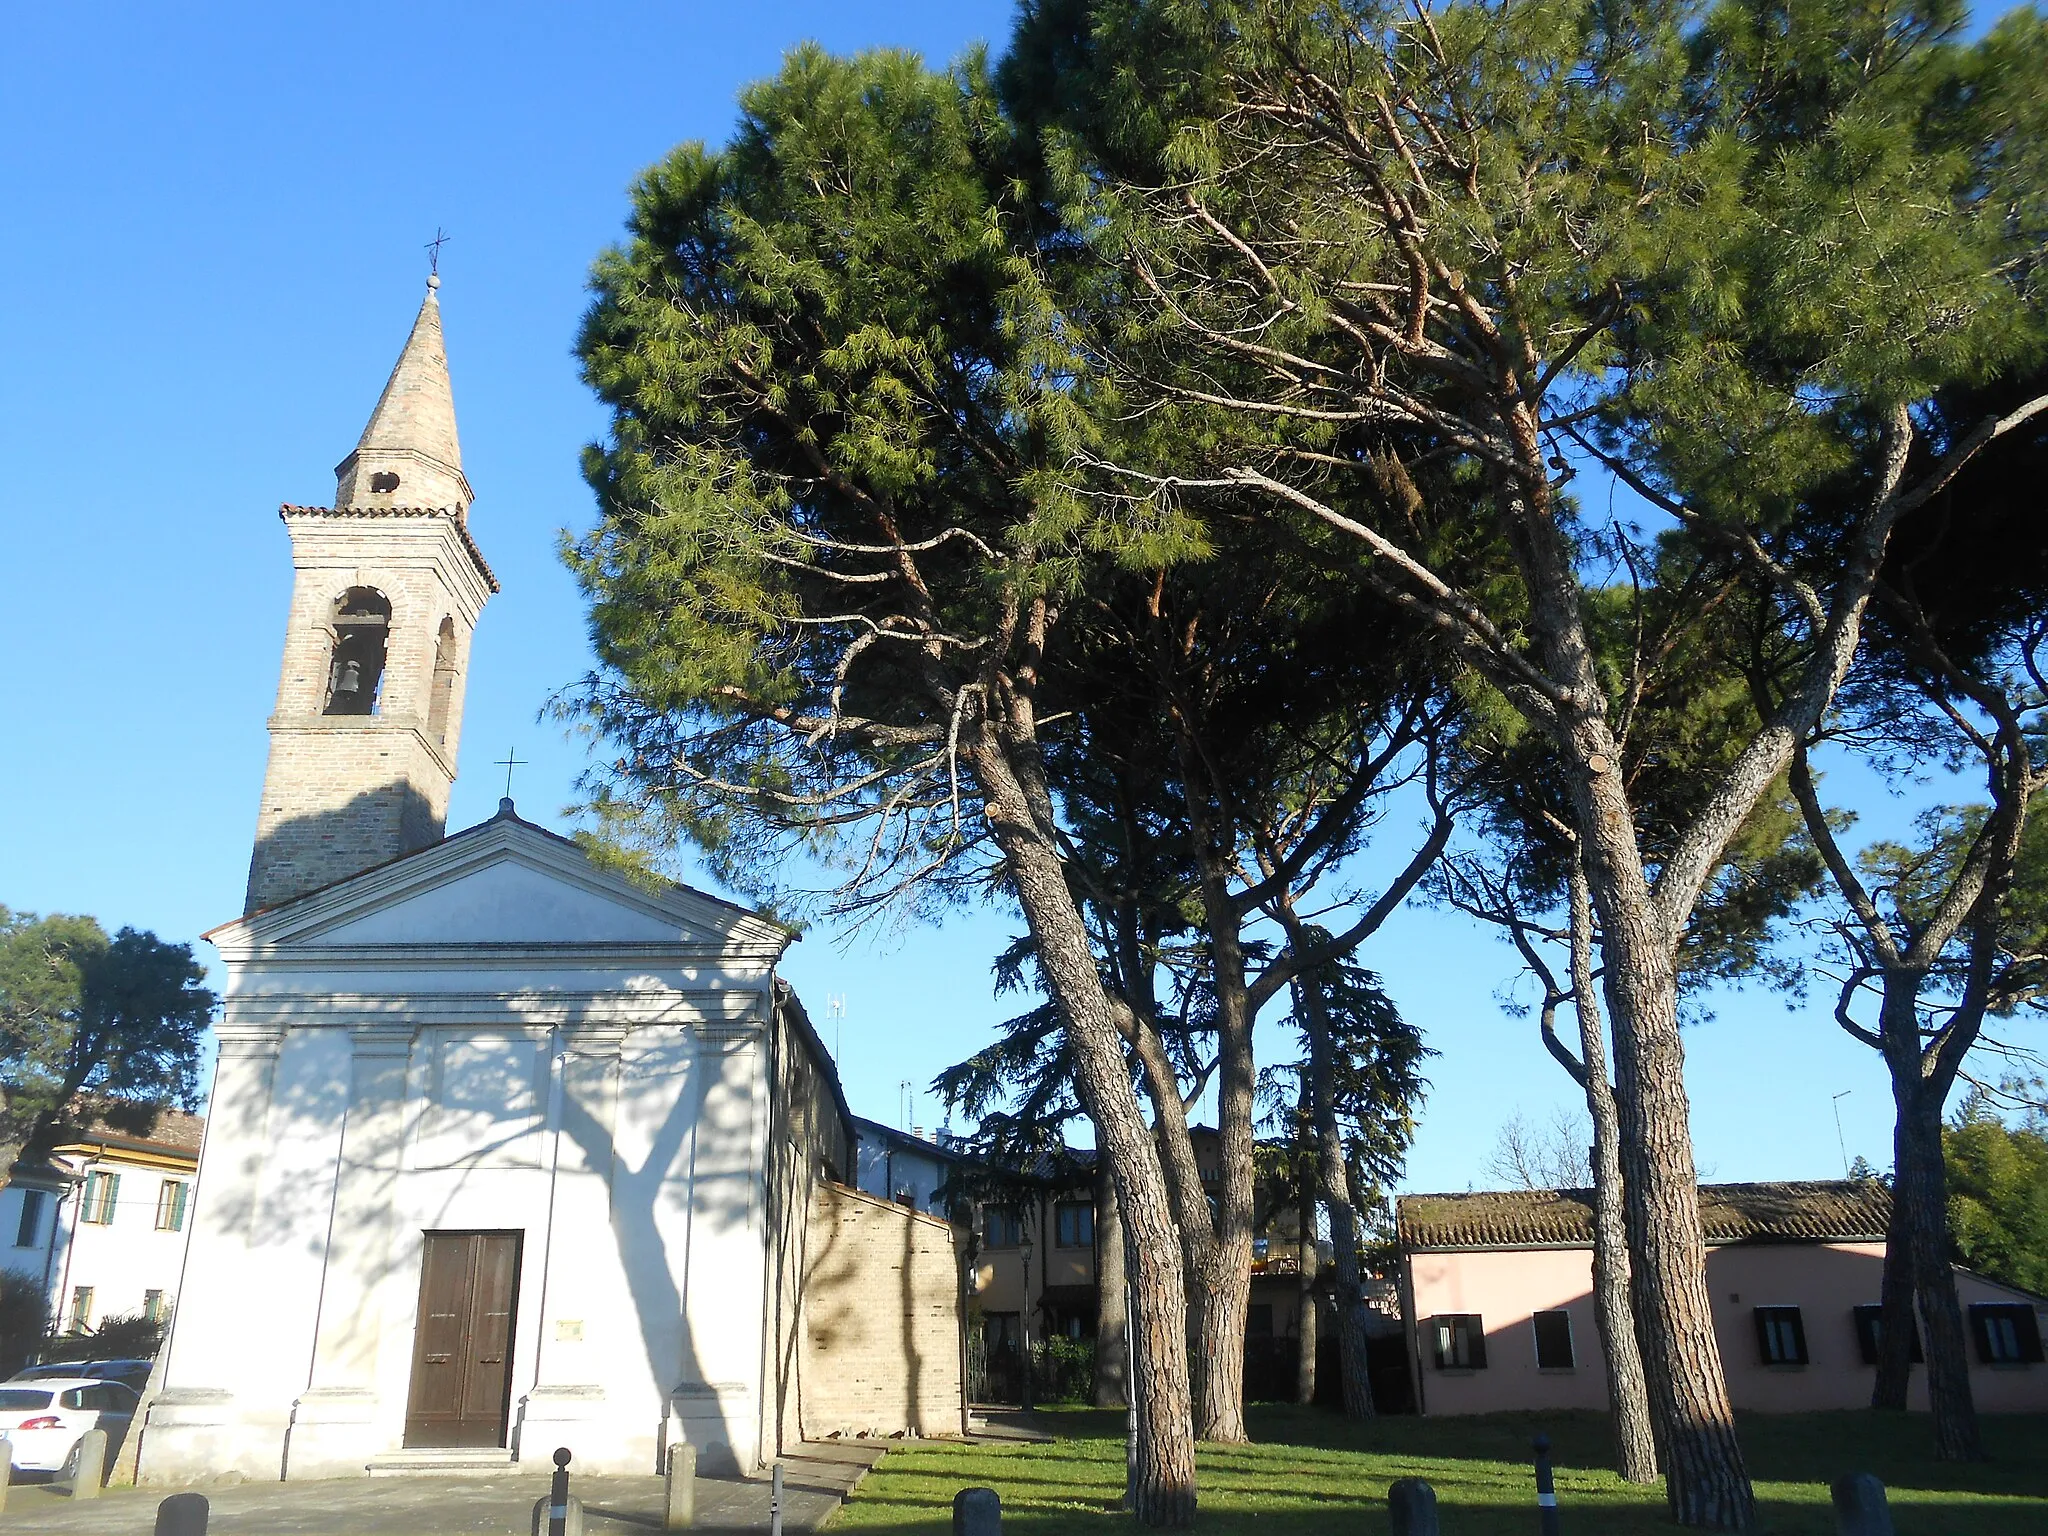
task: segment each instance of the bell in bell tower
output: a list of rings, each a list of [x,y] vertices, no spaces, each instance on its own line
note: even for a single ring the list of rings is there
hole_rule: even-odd
[[[463,473],[434,276],[410,335],[356,448],[340,463],[333,507],[283,506],[281,515],[292,541],[295,581],[245,911],[276,905],[441,839],[454,777],[470,639],[483,606],[498,586],[468,531],[471,490]]]

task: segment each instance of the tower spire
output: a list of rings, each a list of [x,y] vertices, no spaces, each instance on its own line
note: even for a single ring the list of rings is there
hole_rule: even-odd
[[[463,515],[474,498],[463,470],[438,300],[439,276],[428,276],[427,291],[407,341],[354,451],[337,466],[336,507],[402,507],[451,509]]]

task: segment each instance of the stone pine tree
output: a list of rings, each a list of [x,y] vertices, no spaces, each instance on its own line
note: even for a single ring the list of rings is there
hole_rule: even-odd
[[[1576,1165],[1590,1174],[1593,1198],[1592,1277],[1617,1469],[1626,1482],[1647,1483],[1658,1477],[1656,1439],[1631,1296],[1618,1114],[1607,1066],[1606,1033],[1598,1003],[1592,911],[1582,864],[1574,857],[1566,864],[1568,903],[1562,927],[1530,913],[1526,884],[1512,871],[1494,870],[1466,857],[1446,870],[1442,884],[1450,904],[1504,929],[1539,983],[1538,1024],[1543,1047],[1563,1066],[1585,1096],[1592,1136],[1582,1164],[1578,1147],[1568,1149]],[[1558,1013],[1569,1004],[1577,1024],[1575,1044],[1567,1044],[1557,1032]],[[1561,940],[1568,961],[1562,981],[1544,951]],[[1507,1146],[1518,1133],[1512,1128],[1502,1136]]]
[[[1259,544],[1103,587],[1082,629],[1041,676],[1041,700],[1067,724],[1047,741],[1046,770],[1066,826],[1066,870],[1091,927],[1099,964],[1148,1094],[1189,1275],[1192,1334],[1199,1339],[1195,1418],[1200,1439],[1244,1439],[1242,1367],[1254,1228],[1255,1021],[1305,966],[1341,957],[1368,940],[1432,864],[1450,832],[1450,805],[1429,774],[1429,745],[1451,710],[1429,666],[1384,608],[1344,582],[1314,582],[1291,553]],[[1432,812],[1387,890],[1366,901],[1339,901],[1344,924],[1309,947],[1267,945],[1256,936],[1279,905],[1299,906],[1359,846],[1369,827],[1382,846],[1397,835],[1382,813],[1390,797],[1421,777]],[[1024,1019],[1026,1033],[978,1055],[944,1086],[982,1101],[990,1072],[1043,1072],[1034,1020]],[[1188,1105],[1211,1082],[1217,1091],[1219,1164],[1213,1181],[1198,1167]],[[1012,1083],[1024,1112],[1041,1102],[1041,1088],[1020,1073]]]
[[[2041,898],[2048,835],[2030,813],[2048,774],[2039,752],[2048,706],[2042,647],[2048,639],[2048,544],[2038,531],[2038,489],[2048,468],[2048,414],[1993,446],[1958,474],[1942,496],[1902,524],[1876,590],[1871,641],[1836,710],[1795,757],[1792,778],[1810,835],[1824,854],[1839,903],[1828,919],[1841,965],[1833,1018],[1885,1061],[1895,1103],[1893,1206],[1887,1249],[1874,1407],[1904,1409],[1918,1307],[1937,1451],[1944,1460],[1982,1456],[1968,1374],[1968,1346],[1950,1264],[1942,1115],[1987,1020],[2039,997],[2048,978],[2048,910]],[[1928,810],[1910,842],[1879,841],[1852,858],[1844,844],[1849,816],[1829,805],[1808,754],[1826,743],[1868,756],[1887,769],[1913,762],[1947,764],[1982,784],[1983,802]],[[2035,392],[2045,379],[2026,377],[1990,388],[1942,391],[1928,416],[1932,444]]]
[[[1550,744],[1599,932],[1638,1332],[1671,1511],[1682,1524],[1741,1530],[1756,1520],[1713,1329],[1689,1132],[1678,1010],[1680,955],[1693,911],[1724,851],[1824,712],[1853,659],[1891,531],[1989,442],[2048,405],[2038,400],[1986,419],[1916,466],[1917,408],[1942,383],[2004,366],[2030,330],[2031,232],[2012,221],[1990,156],[1923,155],[1895,93],[1918,59],[1943,50],[1943,17],[1844,5],[1614,8],[1580,1],[1443,7],[1103,0],[1028,12],[1025,41],[1057,64],[1054,163],[1066,167],[1075,234],[1121,265],[1138,297],[1090,337],[1128,399],[1184,445],[1176,472],[1104,456],[1073,477],[1143,527],[1162,517],[1261,517],[1283,538],[1314,527],[1344,540],[1353,579],[1411,614]],[[1560,490],[1575,470],[1566,450],[1598,454],[1708,559],[1683,600],[1707,606],[1732,585],[1785,605],[1790,654],[1775,707],[1655,855],[1617,745],[1631,695],[1601,668],[1585,599],[1590,579],[1668,580],[1628,524],[1588,516]],[[1871,467],[1825,571],[1806,576],[1787,565],[1805,484],[1864,447]],[[1114,91],[1123,114],[1071,110]]]
[[[1654,1430],[1631,1302],[1619,1126],[1598,984],[1600,939],[1568,807],[1546,738],[1528,731],[1512,712],[1496,707],[1476,709],[1455,742],[1480,810],[1467,820],[1466,844],[1439,869],[1435,890],[1447,903],[1502,930],[1538,986],[1537,1036],[1584,1094],[1592,1142],[1565,1148],[1574,1184],[1593,1178],[1593,1275],[1618,1467],[1626,1480],[1648,1483],[1657,1476]],[[1753,737],[1761,717],[1734,657],[1745,654],[1749,636],[1731,627],[1723,609],[1657,602],[1654,590],[1590,592],[1591,630],[1611,677],[1626,680],[1627,709],[1616,731],[1620,773],[1630,784],[1652,859],[1662,858],[1659,839],[1688,824],[1698,802]],[[1820,879],[1819,859],[1800,835],[1800,818],[1789,788],[1780,783],[1762,798],[1728,846],[1689,918],[1678,965],[1681,989],[1761,974],[1789,986],[1804,972],[1780,943],[1788,920]],[[1674,539],[1659,557],[1684,572],[1698,561]],[[1577,1022],[1572,1042],[1559,1035],[1557,1017],[1569,1005]],[[1667,584],[1683,592],[1688,580],[1680,574]]]
[[[612,838],[652,853],[689,838],[740,888],[788,898],[793,854],[834,867],[842,904],[925,903],[1001,889],[1021,908],[1075,1065],[1075,1083],[1116,1184],[1130,1268],[1140,1426],[1133,1508],[1143,1524],[1185,1527],[1195,1516],[1195,1480],[1180,1246],[1155,1145],[1134,1092],[1116,1019],[1062,864],[1059,809],[1045,779],[1039,682],[1068,633],[1070,610],[1115,541],[1036,538],[1028,472],[1070,456],[1088,428],[1089,380],[1046,322],[1043,285],[1006,236],[1006,131],[975,62],[941,75],[898,53],[840,61],[800,48],[777,77],[747,91],[736,135],[722,152],[685,145],[634,186],[627,243],[601,256],[579,345],[586,378],[611,412],[609,437],[585,459],[600,521],[567,552],[587,596],[600,665],[577,705],[612,757],[593,774],[593,808]],[[1147,532],[1154,559],[1182,552],[1170,523]]]
[[[1367,1233],[1366,1211],[1379,1209],[1399,1177],[1426,1086],[1420,1066],[1433,1052],[1382,989],[1377,975],[1347,959],[1331,959],[1299,973],[1291,985],[1293,1008],[1289,1021],[1300,1033],[1305,1054],[1275,1076],[1293,1075],[1299,1150],[1295,1174],[1310,1210],[1319,1205],[1329,1222],[1343,1404],[1348,1416],[1369,1418],[1376,1410],[1370,1377],[1369,1327],[1364,1285]],[[1289,948],[1302,953],[1328,953],[1328,931],[1303,922],[1290,904],[1276,909]],[[1304,1379],[1313,1382],[1312,1301],[1304,1300]],[[1313,1223],[1304,1229],[1304,1252],[1314,1253]]]
[[[1431,744],[1451,712],[1424,652],[1406,643],[1383,606],[1311,576],[1312,567],[1272,547],[1222,547],[1213,560],[1135,584],[1136,603],[1109,606],[1076,661],[1082,728],[1053,760],[1053,778],[1075,819],[1074,869],[1145,1078],[1188,1263],[1193,1331],[1199,1339],[1197,1434],[1218,1442],[1245,1439],[1242,1369],[1255,1218],[1255,1022],[1306,968],[1341,960],[1369,940],[1435,862],[1449,836],[1454,799],[1433,773]],[[1368,838],[1403,857],[1384,891],[1329,907],[1332,929],[1312,942],[1271,946],[1258,937],[1279,910],[1297,911]],[[1177,1021],[1193,1021],[1212,1048],[1196,1070],[1213,1075],[1218,1103],[1219,1167],[1213,1190],[1199,1170],[1186,1112],[1195,1091],[1166,1047]],[[1430,814],[1410,838],[1385,813],[1391,796],[1419,784]]]

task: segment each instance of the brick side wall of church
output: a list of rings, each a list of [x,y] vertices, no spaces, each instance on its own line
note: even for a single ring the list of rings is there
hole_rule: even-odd
[[[820,1184],[812,1207],[804,1307],[801,1414],[804,1434],[811,1438],[841,1434],[957,1436],[961,1428],[959,1261],[953,1228],[946,1222],[836,1184]]]

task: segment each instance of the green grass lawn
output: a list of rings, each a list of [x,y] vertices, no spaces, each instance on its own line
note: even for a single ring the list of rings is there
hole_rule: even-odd
[[[1321,1410],[1261,1405],[1250,1410],[1251,1446],[1205,1446],[1200,1453],[1200,1526],[1206,1532],[1347,1536],[1387,1532],[1386,1489],[1395,1478],[1419,1475],[1436,1488],[1444,1536],[1531,1535],[1537,1527],[1529,1442],[1539,1429],[1552,1437],[1564,1536],[1617,1536],[1673,1529],[1664,1518],[1661,1487],[1633,1488],[1614,1476],[1604,1419],[1593,1414],[1507,1415],[1468,1419],[1388,1418],[1363,1426]],[[1741,1434],[1767,1531],[1833,1536],[1826,1484],[1844,1471],[1870,1470],[1886,1481],[1899,1536],[2040,1536],[2048,1531],[2048,1416],[2000,1416],[1983,1421],[1991,1462],[1962,1468],[1935,1462],[1925,1418],[1856,1413],[1742,1417]],[[935,1533],[949,1531],[952,1496],[963,1486],[993,1486],[1002,1498],[1006,1529],[1036,1536],[1105,1536],[1129,1523],[1116,1509],[1124,1477],[1123,1415],[1068,1409],[1045,1416],[1063,1437],[1050,1444],[975,1446],[929,1442],[891,1451],[833,1523],[835,1532]]]

